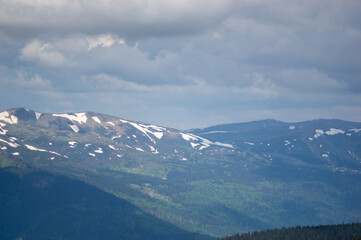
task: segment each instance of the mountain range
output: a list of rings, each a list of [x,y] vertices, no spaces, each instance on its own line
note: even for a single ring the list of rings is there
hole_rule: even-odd
[[[361,220],[361,123],[327,119],[293,123],[288,123],[272,120],[266,120],[244,123],[224,124],[201,129],[180,130],[133,121],[93,112],[59,114],[39,113],[22,107],[0,111],[0,167],[7,169],[32,169],[73,179],[89,185],[127,202],[144,213],[152,215],[189,232],[195,232],[218,237],[240,232],[286,226],[341,223]]]

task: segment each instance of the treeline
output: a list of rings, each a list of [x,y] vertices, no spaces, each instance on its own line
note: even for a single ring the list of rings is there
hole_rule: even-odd
[[[297,227],[285,228],[270,230],[265,230],[234,235],[223,238],[220,240],[306,240],[304,239],[311,240],[361,240],[361,223],[349,223],[351,224],[328,225]]]

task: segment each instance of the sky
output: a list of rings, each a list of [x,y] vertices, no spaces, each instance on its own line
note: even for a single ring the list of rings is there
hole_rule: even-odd
[[[323,118],[334,118],[361,122],[361,1],[357,0],[197,0],[114,0],[93,1],[73,0],[0,0],[0,109],[24,107],[40,112],[53,113],[95,111],[131,120],[181,129],[204,127],[217,124],[265,119],[273,119],[292,122]]]

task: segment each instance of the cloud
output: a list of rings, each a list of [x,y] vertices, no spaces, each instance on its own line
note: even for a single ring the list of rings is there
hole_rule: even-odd
[[[99,46],[102,47],[109,47],[116,43],[121,44],[125,44],[125,43],[124,39],[115,38],[111,35],[109,34],[105,34],[107,35],[99,35],[95,37],[88,37],[87,40],[89,45],[88,47],[88,51],[92,50],[94,48]]]
[[[48,2],[46,1],[5,0],[1,2],[0,19],[0,26],[10,33],[18,35],[39,34],[53,32],[69,33],[72,32],[82,32],[88,34],[101,34],[105,32],[110,32],[127,37],[132,37],[188,34],[200,31],[209,25],[215,24],[227,15],[232,9],[232,0],[225,0],[221,2],[217,0],[179,0],[175,1],[155,0],[136,0],[132,1],[122,0],[87,1],[86,3],[80,0],[69,0]]]
[[[154,88],[143,85],[134,83],[135,82],[126,81],[113,76],[109,76],[109,75],[102,73],[104,74],[99,74],[95,76],[90,81],[93,86],[91,87],[95,90],[100,91],[114,91],[139,92],[148,92],[154,90],[152,89]]]
[[[301,90],[316,91],[327,91],[332,90],[334,91],[345,90],[348,88],[347,84],[343,82],[330,77],[326,74],[321,72],[316,69],[284,69],[279,72],[278,75],[281,83],[285,86],[289,88]]]
[[[354,116],[360,116],[361,98],[361,17],[359,13],[361,2],[356,0],[341,2],[337,0],[296,1],[200,0],[167,1],[163,0],[107,0],[103,1],[59,0],[52,1],[18,0],[2,0],[0,4],[0,74],[0,99],[3,106],[25,103],[56,112],[92,110],[121,116],[136,120],[148,121],[171,126],[193,127],[225,121],[233,122],[267,118],[288,119],[289,111],[301,119],[303,115],[311,118],[332,116],[327,112],[337,110],[336,105],[354,109]],[[342,116],[348,119],[355,119],[350,110]]]
[[[65,58],[60,52],[56,50],[52,44],[48,43],[43,43],[36,39],[29,42],[21,49],[21,52],[20,59],[27,61],[31,61],[40,62],[38,63],[54,66],[60,66],[64,64],[65,62]]]
[[[11,89],[15,87],[19,89],[28,91],[31,90],[49,90],[53,89],[51,81],[42,77],[38,74],[34,74],[23,69],[15,69],[17,70],[10,69],[3,65],[0,65],[0,76],[2,88],[2,92],[4,93]]]
[[[282,92],[285,90],[275,84],[272,80],[264,77],[262,73],[254,73],[251,77],[253,78],[252,85],[245,87],[242,88],[236,87],[231,88],[233,93],[243,95],[250,99],[258,99],[256,100],[274,98],[279,96],[284,93]]]
[[[17,71],[17,76],[13,81],[14,84],[21,88],[33,89],[40,90],[48,89],[52,89],[51,83],[49,80],[45,79],[44,79],[37,74],[33,75],[34,76],[29,76],[29,74],[25,72],[21,71]]]

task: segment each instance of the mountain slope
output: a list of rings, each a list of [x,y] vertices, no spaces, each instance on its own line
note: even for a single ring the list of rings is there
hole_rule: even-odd
[[[356,221],[361,220],[361,157],[361,124],[336,120],[321,120],[298,123],[287,123],[271,120],[240,124],[222,125],[208,128],[183,131],[138,122],[134,122],[93,112],[61,114],[44,114],[21,108],[0,111],[0,165],[5,166],[29,166],[78,179],[129,201],[149,213],[190,231],[197,231],[215,236],[222,236],[236,232],[295,225],[323,224]]]
[[[2,169],[0,173],[0,212],[0,239],[14,239],[18,237],[25,240],[30,239],[122,239],[126,240],[147,239],[192,239],[197,236],[187,232],[155,218],[145,213],[131,204],[84,183],[67,177],[54,175],[29,169]]]

